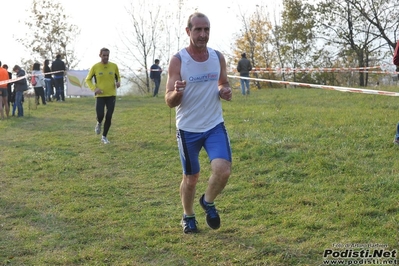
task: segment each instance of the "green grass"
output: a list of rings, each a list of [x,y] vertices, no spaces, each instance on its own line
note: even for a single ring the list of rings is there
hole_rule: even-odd
[[[394,97],[345,93],[325,90],[292,88],[288,89],[264,89],[252,92],[249,97],[240,96],[239,90],[235,90],[233,102],[223,102],[224,115],[233,150],[233,173],[226,188],[216,201],[222,220],[221,229],[214,231],[205,226],[205,215],[195,201],[200,233],[195,235],[183,235],[180,223],[182,211],[179,195],[181,168],[175,139],[174,110],[170,111],[162,98],[128,96],[117,100],[112,126],[108,135],[111,145],[101,145],[99,137],[94,132],[95,118],[93,98],[72,98],[63,103],[52,103],[34,108],[25,101],[25,118],[11,118],[0,123],[0,265],[322,265],[324,250],[337,243],[380,243],[388,246],[387,250],[397,249],[398,243],[399,204],[398,200],[399,148],[392,144],[399,111],[398,99]],[[197,188],[197,199],[204,192],[210,172],[206,154],[202,153],[200,158],[202,167],[200,181]]]

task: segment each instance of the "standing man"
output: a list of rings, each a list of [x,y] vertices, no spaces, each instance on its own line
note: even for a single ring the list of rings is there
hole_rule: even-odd
[[[91,90],[94,91],[96,99],[96,109],[97,123],[95,127],[95,133],[100,135],[102,123],[105,115],[105,122],[101,142],[108,145],[110,143],[107,138],[107,134],[111,125],[111,121],[115,106],[116,98],[116,89],[120,87],[120,76],[118,67],[115,63],[109,62],[109,57],[110,51],[106,48],[102,48],[99,55],[102,61],[92,66],[86,78],[86,82]],[[103,108],[107,108],[106,115]]]
[[[211,229],[218,229],[220,225],[220,218],[215,205],[214,200],[224,188],[230,176],[232,159],[229,138],[224,123],[222,111],[221,99],[231,101],[232,91],[227,80],[226,62],[224,56],[219,52],[207,47],[210,31],[210,20],[203,14],[197,12],[189,16],[186,32],[190,40],[189,46],[181,50],[171,58],[170,62],[166,87],[165,101],[170,108],[176,107],[176,114],[177,140],[183,171],[183,177],[180,187],[180,195],[183,208],[182,228],[184,233],[196,233],[198,229],[193,206],[200,169],[199,154],[202,147],[207,151],[211,166],[211,174],[206,191],[199,199],[199,203],[206,213],[206,222]]]
[[[151,67],[150,77],[153,82],[154,82],[155,86],[153,96],[154,97],[158,95],[159,87],[160,86],[162,69],[159,65],[160,62],[159,59],[155,59],[154,63]]]
[[[8,87],[7,83],[3,84],[0,84],[0,96],[1,100],[0,103],[0,107],[1,119],[4,119],[4,116],[3,105],[5,110],[7,118],[9,117],[9,113],[8,96],[8,91],[7,87]],[[0,77],[0,81],[6,81],[9,79],[9,75],[7,69],[3,67],[0,67]],[[1,66],[1,60],[0,62],[0,66]]]
[[[237,70],[240,74],[241,77],[244,77],[249,78],[249,71],[253,70],[252,69],[252,66],[250,62],[246,57],[246,53],[242,53],[241,56],[242,57],[239,61],[237,66]],[[249,79],[240,79],[241,85],[241,90],[243,95],[249,94],[250,93],[249,84]]]
[[[65,101],[64,86],[64,77],[65,71],[66,69],[65,64],[61,59],[61,55],[57,53],[56,60],[52,62],[51,69],[52,72],[58,72],[53,74],[54,85],[56,90],[56,101]]]

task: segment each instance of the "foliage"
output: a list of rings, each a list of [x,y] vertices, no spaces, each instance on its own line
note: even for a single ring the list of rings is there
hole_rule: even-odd
[[[280,43],[282,43],[281,48],[281,53],[286,62],[286,66],[294,68],[305,68],[315,65],[312,59],[309,55],[312,50],[314,41],[314,28],[315,22],[314,20],[313,9],[311,5],[298,0],[284,0],[284,9],[282,13],[282,23],[280,35],[281,37]],[[295,81],[306,82],[311,83],[312,81],[309,74],[305,73],[297,73],[293,72],[293,79]]]
[[[31,13],[25,22],[25,24],[29,29],[27,35],[23,38],[18,39],[27,49],[32,51],[33,58],[27,59],[25,65],[26,69],[30,69],[33,62],[37,61],[42,62],[46,59],[54,60],[57,54],[61,54],[64,61],[68,68],[73,68],[77,63],[73,43],[75,39],[80,33],[80,31],[77,26],[69,22],[69,16],[65,12],[63,7],[58,1],[48,0],[32,0]]]
[[[319,17],[319,22],[318,24],[321,30],[321,36],[326,39],[330,43],[334,43],[340,46],[338,52],[339,56],[346,59],[346,61],[354,67],[365,67],[369,66],[369,57],[381,49],[380,45],[374,48],[373,45],[379,37],[371,34],[371,24],[364,21],[362,14],[352,7],[349,1],[338,2],[328,0],[319,4],[319,12],[325,15]],[[359,86],[365,86],[366,82],[364,73],[360,73],[359,78]]]
[[[331,249],[333,244],[384,244],[390,250],[396,248],[399,213],[397,194],[399,187],[397,180],[399,163],[397,159],[398,148],[392,144],[397,118],[397,98],[377,95],[354,94],[325,90],[289,88],[252,91],[250,96],[241,96],[239,89],[234,89],[233,102],[223,102],[226,125],[230,136],[233,152],[233,173],[226,188],[216,201],[222,220],[222,227],[215,232],[205,226],[205,216],[196,202],[200,234],[184,235],[179,224],[182,212],[179,194],[181,171],[174,131],[173,111],[166,106],[162,98],[124,97],[117,100],[112,127],[108,135],[111,145],[101,145],[99,136],[94,133],[94,98],[68,98],[64,103],[51,102],[44,106],[34,106],[32,98],[25,98],[25,118],[12,117],[0,123],[2,153],[0,164],[3,173],[0,182],[0,264],[11,265],[267,265],[275,266],[296,265],[322,265],[324,249]],[[205,188],[210,171],[207,157],[201,152],[202,170],[196,196],[197,200]]]
[[[398,12],[398,4],[388,0],[356,0],[334,1],[327,0],[320,1],[317,7],[318,13],[318,27],[319,37],[326,41],[326,47],[335,50],[337,58],[334,60],[346,62],[346,67],[366,67],[383,64],[381,63],[387,59],[391,62],[392,54],[392,47],[395,39],[392,39],[399,25],[399,23],[390,18]],[[355,75],[358,79],[357,83],[361,86],[367,86],[369,81],[369,74],[360,72]]]
[[[326,67],[364,67],[385,65],[387,61],[391,64],[393,49],[396,44],[396,37],[399,21],[394,19],[399,13],[399,2],[388,0],[354,0],[336,1],[330,0],[312,1],[284,0],[283,9],[280,14],[276,15],[271,31],[267,28],[260,32],[256,39],[241,35],[236,39],[235,55],[244,50],[255,52],[251,47],[263,46],[274,52],[269,54],[268,60],[258,67],[284,68],[288,67],[297,68],[311,67],[315,68]],[[284,73],[283,80],[292,79],[299,82],[333,84],[337,85],[344,84],[350,84],[362,86],[367,86],[370,76],[375,83],[377,78],[361,72],[346,76],[342,75],[337,76],[333,73],[294,73]],[[263,21],[262,17],[267,17],[267,13],[258,14],[261,9],[257,9],[250,18],[250,22],[246,22],[242,14],[243,28],[245,33],[248,25],[255,25]],[[272,33],[272,38],[267,37]],[[273,65],[267,65],[269,61]]]
[[[236,40],[235,47],[236,47],[234,52],[235,56],[233,59],[234,64],[237,65],[238,61],[241,57],[241,53],[245,52],[247,56],[254,68],[268,68],[273,66],[275,57],[274,53],[270,44],[271,42],[271,32],[272,26],[264,10],[265,7],[259,6],[254,13],[247,19],[244,14],[241,14],[242,18],[243,28]],[[256,73],[255,71],[254,76],[258,78],[274,79],[274,74],[268,73]],[[259,82],[255,82],[258,89],[261,87]]]

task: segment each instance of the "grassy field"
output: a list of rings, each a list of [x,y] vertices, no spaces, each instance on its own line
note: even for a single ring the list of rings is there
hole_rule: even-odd
[[[328,265],[333,257],[322,257],[326,250],[334,252],[376,250],[392,251],[398,248],[399,192],[399,148],[392,143],[399,112],[399,100],[395,97],[347,93],[314,89],[259,89],[246,98],[235,89],[233,102],[223,102],[224,115],[233,150],[233,173],[226,188],[216,201],[222,220],[221,229],[214,231],[206,226],[204,214],[197,201],[195,205],[200,233],[193,235],[183,235],[180,223],[182,211],[178,190],[181,178],[181,169],[175,138],[174,111],[167,107],[162,98],[128,96],[118,99],[111,129],[108,135],[111,145],[102,145],[95,132],[94,98],[73,98],[61,103],[52,102],[45,106],[33,106],[33,99],[25,102],[25,117],[0,121],[0,265]],[[204,192],[210,172],[206,154],[201,153],[202,170],[197,192],[197,199]],[[345,263],[361,264],[358,259],[375,259],[387,261],[396,258],[396,254],[382,258],[342,258]]]

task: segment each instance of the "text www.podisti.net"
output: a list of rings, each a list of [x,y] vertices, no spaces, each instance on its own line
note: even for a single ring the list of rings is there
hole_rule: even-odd
[[[396,249],[391,250],[379,249],[371,250],[373,249],[351,250],[353,249],[340,250],[326,249],[323,253],[323,265],[398,265],[397,253]]]

